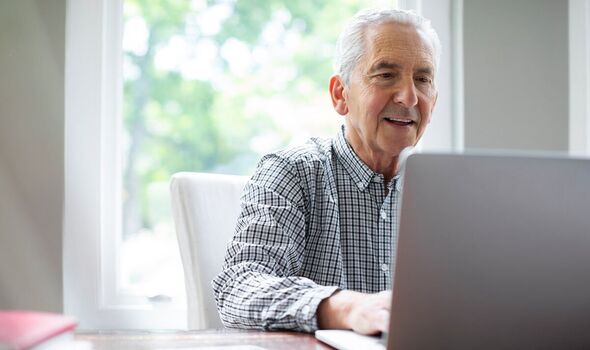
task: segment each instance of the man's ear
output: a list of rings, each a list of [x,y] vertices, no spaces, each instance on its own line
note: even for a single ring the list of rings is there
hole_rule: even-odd
[[[336,75],[331,77],[330,82],[329,88],[332,101],[335,111],[341,115],[346,115],[348,112],[348,107],[344,95],[344,91],[345,87],[343,82],[340,76]]]

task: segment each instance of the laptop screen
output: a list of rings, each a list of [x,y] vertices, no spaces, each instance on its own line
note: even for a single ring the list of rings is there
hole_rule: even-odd
[[[517,156],[417,154],[408,159],[405,171],[400,225],[388,348],[475,348],[479,349],[518,348],[553,349],[558,348],[590,348],[590,216],[590,160]]]

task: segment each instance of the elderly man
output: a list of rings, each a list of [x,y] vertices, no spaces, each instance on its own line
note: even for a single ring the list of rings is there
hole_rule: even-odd
[[[310,332],[320,328],[352,329],[360,333],[371,334],[387,330],[391,293],[391,264],[395,251],[400,191],[399,167],[401,150],[417,143],[429,122],[438,95],[434,81],[440,45],[436,34],[427,20],[413,13],[396,10],[371,10],[360,12],[348,23],[339,39],[335,63],[336,73],[330,80],[329,89],[335,111],[344,117],[344,126],[333,139],[312,139],[304,145],[265,156],[243,192],[241,213],[233,240],[229,244],[223,271],[212,281],[222,322],[229,327],[272,329],[289,329]]]

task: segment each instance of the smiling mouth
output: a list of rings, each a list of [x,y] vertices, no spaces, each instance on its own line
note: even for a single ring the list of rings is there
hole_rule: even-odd
[[[410,126],[416,123],[413,120],[397,118],[385,118],[383,119],[389,123],[399,126]]]

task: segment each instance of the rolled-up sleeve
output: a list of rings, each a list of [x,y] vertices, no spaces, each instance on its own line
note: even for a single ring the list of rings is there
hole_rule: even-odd
[[[242,198],[242,210],[238,220],[234,239],[229,243],[222,271],[212,282],[218,308],[222,320],[225,326],[234,328],[283,329],[311,332],[317,329],[316,310],[321,301],[334,293],[339,288],[335,286],[322,286],[307,278],[299,276],[305,254],[307,213],[304,187],[292,164],[278,155],[269,155],[262,159],[252,179],[247,183]]]

